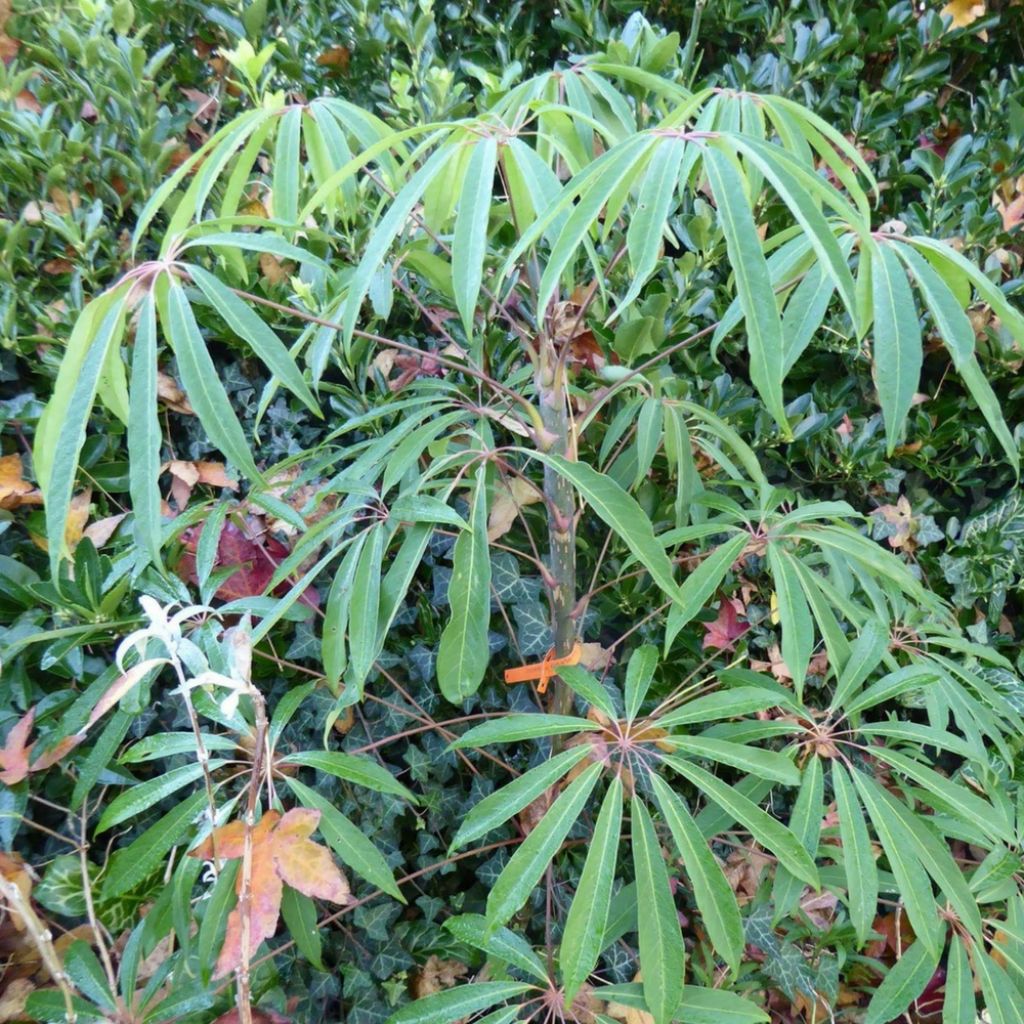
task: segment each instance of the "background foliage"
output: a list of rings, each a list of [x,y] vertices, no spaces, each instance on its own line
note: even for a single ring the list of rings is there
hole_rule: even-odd
[[[320,837],[344,863],[355,902],[338,907],[302,901],[289,885],[281,907],[285,926],[254,961],[252,1001],[293,1020],[383,1021],[417,997],[511,999],[538,969],[547,978],[602,805],[597,801],[568,834],[558,885],[541,885],[503,920],[515,932],[485,933],[480,918],[512,852],[539,822],[547,785],[468,849],[448,848],[483,798],[548,761],[552,739],[448,746],[479,718],[538,707],[528,687],[505,688],[500,667],[538,660],[553,643],[542,570],[495,545],[530,551],[521,522],[500,533],[492,518],[492,660],[484,687],[466,705],[437,690],[462,518],[474,518],[471,492],[460,489],[428,545],[408,596],[396,611],[361,704],[336,697],[350,666],[323,657],[334,571],[318,567],[317,524],[338,524],[352,509],[344,501],[392,442],[373,443],[402,419],[402,391],[452,385],[441,362],[334,344],[286,391],[212,303],[196,305],[197,325],[244,432],[244,454],[202,427],[178,348],[161,354],[159,378],[159,493],[151,496],[169,525],[159,537],[130,516],[132,422],[119,415],[116,385],[92,412],[66,515],[60,511],[74,569],[50,578],[58,552],[38,487],[46,468],[32,464],[43,407],[90,300],[163,248],[168,217],[146,205],[204,143],[271,92],[298,101],[327,95],[413,130],[496,108],[522,80],[593,52],[683,86],[703,84],[799,100],[849,138],[880,184],[872,220],[898,233],[953,241],[1019,311],[1024,282],[1024,9],[1015,3],[0,3],[0,723],[7,736],[0,816],[4,879],[23,893],[35,922],[9,908],[0,935],[5,945],[4,1019],[55,1019],[65,1010],[33,927],[51,930],[81,1014],[128,1013],[133,1020],[214,1019],[234,1005],[230,979],[211,977],[231,901],[231,871],[215,884],[198,859],[183,857],[188,826],[206,800],[190,737],[194,717],[209,740],[224,818],[245,805],[230,771],[250,772],[249,725],[199,687],[192,708],[174,693],[175,671],[139,674],[137,684],[105,717],[94,712],[119,675],[118,644],[160,619],[140,612],[139,595],[163,605],[234,602],[226,621],[257,616],[251,681],[271,715],[281,794],[321,812]],[[865,348],[835,311],[786,378],[786,412],[794,438],[785,442],[751,382],[741,331],[685,348],[672,365],[688,397],[729,425],[751,450],[767,519],[790,511],[781,501],[845,502],[866,519],[859,531],[909,570],[898,616],[907,646],[951,651],[953,673],[975,704],[951,697],[955,735],[939,725],[941,711],[898,681],[873,706],[849,773],[809,731],[843,685],[828,650],[808,651],[803,693],[794,692],[784,572],[759,555],[721,579],[647,684],[646,714],[684,681],[738,671],[737,688],[780,685],[788,733],[751,698],[750,714],[704,738],[756,744],[753,763],[706,758],[730,784],[747,774],[777,773],[772,795],[739,787],[810,846],[814,804],[824,807],[822,848],[843,846],[816,898],[800,878],[801,851],[778,850],[758,817],[738,830],[698,815],[741,916],[709,924],[708,905],[678,868],[659,782],[640,783],[617,872],[598,973],[618,997],[574,1010],[641,1023],[635,886],[668,869],[687,945],[689,983],[733,991],[777,1021],[888,1020],[883,1002],[867,1007],[886,970],[924,991],[915,1019],[971,1020],[977,1002],[994,1021],[1016,1019],[1016,1003],[993,995],[1020,978],[1020,608],[1024,588],[1024,511],[1012,462],[936,338],[926,337],[921,377],[905,431],[889,445]],[[719,321],[735,291],[710,197],[697,197],[674,217],[665,285],[642,293],[630,326],[572,336],[574,372],[592,384],[601,363],[627,364]],[[641,689],[640,644],[662,645],[665,620],[649,579],[617,551],[582,620],[594,667],[610,651],[614,663],[601,690],[611,719],[622,718]],[[979,947],[927,942],[936,916],[896,863],[907,834],[889,772],[910,771],[914,805],[935,811],[970,887],[965,895],[934,855],[936,888],[964,922],[980,904],[989,923]],[[289,345],[315,334],[267,302],[322,310],[325,276],[299,275],[297,254],[271,242],[231,264],[232,281],[264,300],[263,321]],[[389,278],[369,282],[369,307],[391,337],[443,358],[443,338],[460,331],[457,303],[438,300],[427,258],[414,268],[429,284],[411,297]],[[603,463],[621,441],[626,456],[611,474],[653,519],[683,473],[629,433],[638,404],[617,408],[594,447]],[[1021,343],[990,303],[967,308],[977,351],[1015,445],[1022,439]],[[187,678],[233,674],[231,639],[202,614],[186,620],[178,667]],[[257,220],[283,215],[285,144],[268,147],[246,175],[237,213]],[[334,243],[316,251],[347,265],[366,249],[377,214],[367,191],[365,217],[337,216]],[[692,467],[708,492],[745,499],[706,451]],[[898,722],[917,745],[887,761],[867,751]],[[493,375],[507,381],[520,369],[514,344],[490,347]],[[581,530],[581,578],[598,570],[602,532]],[[849,702],[904,661],[846,677]],[[857,893],[851,879],[881,864],[880,899]],[[365,755],[378,772],[337,760],[315,762],[326,735],[333,754]],[[98,921],[119,991],[89,943]],[[243,483],[247,465],[279,468],[265,487]],[[703,511],[729,535],[727,496]],[[59,746],[93,716],[99,724],[72,750]],[[691,768],[685,795],[696,806],[706,781]],[[478,1007],[454,1002],[437,1019],[460,1019]],[[302,390],[318,377],[321,419]],[[924,594],[952,607],[943,624]],[[525,525],[544,529],[521,493]],[[780,764],[789,742],[813,749]]]

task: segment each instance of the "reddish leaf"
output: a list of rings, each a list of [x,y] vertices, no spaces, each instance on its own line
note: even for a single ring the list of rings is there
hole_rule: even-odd
[[[214,570],[230,567],[234,570],[218,587],[216,596],[226,601],[263,595],[280,563],[290,554],[289,548],[270,535],[249,536],[242,527],[230,520],[223,525],[214,562]],[[202,527],[195,526],[183,531],[182,538],[185,548],[177,567],[178,574],[192,584],[198,584],[195,558]],[[315,610],[319,607],[319,594],[310,586],[298,600]],[[273,591],[275,596],[285,596],[292,585],[292,581],[285,580]]]

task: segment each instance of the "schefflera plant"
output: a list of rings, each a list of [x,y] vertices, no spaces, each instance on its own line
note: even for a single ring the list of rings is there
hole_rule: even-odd
[[[553,738],[554,758],[478,805],[456,837],[466,843],[578,770],[506,866],[489,898],[478,948],[514,964],[503,937],[577,821],[596,809],[596,837],[564,928],[560,964],[536,1005],[570,1014],[599,956],[628,795],[631,860],[625,874],[635,879],[642,990],[616,993],[647,1008],[659,1024],[688,1016],[682,940],[657,829],[674,843],[720,960],[735,969],[742,951],[741,917],[706,841],[739,820],[800,885],[820,882],[809,824],[785,826],[764,812],[757,780],[796,785],[799,739],[783,752],[757,743],[789,732],[739,722],[729,736],[692,734],[697,723],[801,703],[813,652],[824,642],[833,674],[849,671],[851,640],[873,615],[893,632],[910,600],[956,635],[949,613],[904,567],[857,529],[858,511],[843,502],[798,503],[768,482],[755,453],[725,419],[697,402],[672,357],[714,335],[711,345],[742,331],[752,381],[783,442],[794,435],[783,384],[828,314],[870,351],[890,451],[900,442],[921,372],[923,311],[1015,468],[1018,452],[976,359],[966,306],[982,300],[1023,340],[1024,320],[989,277],[943,242],[880,231],[872,224],[871,170],[841,133],[789,99],[709,89],[691,91],[634,65],[598,55],[527,81],[472,118],[396,131],[357,107],[329,99],[289,105],[276,95],[224,127],[154,196],[135,233],[141,247],[161,213],[167,217],[159,252],[85,309],[37,442],[37,470],[45,486],[51,559],[58,563],[79,454],[95,395],[129,424],[134,523],[145,557],[158,564],[165,533],[155,504],[160,446],[154,383],[161,336],[173,350],[187,394],[211,439],[250,480],[257,501],[278,467],[261,471],[207,353],[203,325],[227,326],[274,375],[259,405],[264,411],[280,385],[314,408],[327,387],[357,411],[334,431],[303,470],[345,501],[299,541],[270,584],[275,587],[317,550],[316,562],[255,632],[257,643],[318,573],[333,571],[323,630],[324,673],[344,704],[359,700],[435,529],[456,533],[447,620],[437,652],[437,687],[455,705],[473,698],[489,670],[494,565],[486,531],[500,488],[513,480],[536,490],[541,517],[518,507],[520,519],[545,531],[534,551],[512,549],[539,571],[548,605],[551,659],[572,662],[595,590],[627,573],[645,577],[648,631],[659,626],[666,656],[742,558],[762,556],[776,604],[793,694],[720,692],[689,705],[644,707],[655,666],[651,647],[641,647],[628,661],[624,715],[586,672],[565,664],[540,714],[506,720],[462,743]],[[686,247],[701,261],[727,266],[731,303],[720,320],[684,337],[666,337],[665,325],[689,322],[672,297],[688,294],[662,253],[666,240]],[[399,1020],[445,1022],[520,995],[525,982],[445,993],[398,1014]],[[277,303],[250,286],[252,257],[261,251],[295,261],[290,302]],[[572,347],[587,325],[612,343],[621,361],[597,379],[578,373]],[[413,368],[396,395],[374,385],[375,357],[383,350],[401,353]],[[270,219],[239,214],[242,192],[255,179],[272,195]],[[434,344],[390,337],[388,325],[411,313],[429,323]],[[655,464],[677,485],[645,509],[635,497]],[[268,306],[304,327],[286,346],[257,311]],[[714,488],[696,471],[694,452],[720,464],[729,486]],[[600,731],[607,753],[579,771],[590,750],[565,738]],[[710,761],[745,776],[735,790],[703,766]],[[606,536],[595,545],[580,527],[583,515],[601,520]],[[574,713],[581,700],[605,717],[594,724]],[[951,673],[949,702],[974,684]],[[712,993],[700,1005],[724,1013],[727,993]],[[129,373],[123,351],[128,323],[136,325]],[[686,788],[708,802],[697,814],[680,793]],[[331,362],[347,385],[323,383]],[[581,593],[579,560],[595,581]],[[982,686],[978,707],[1000,702]],[[749,1001],[745,1019],[764,1019]],[[516,1019],[512,1005],[494,1019]]]

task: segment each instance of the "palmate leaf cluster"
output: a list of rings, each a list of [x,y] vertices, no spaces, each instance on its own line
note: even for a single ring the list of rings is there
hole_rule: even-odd
[[[638,45],[580,58],[426,122],[332,97],[301,102],[272,88],[273,52],[237,46],[230,61],[248,108],[224,123],[152,193],[133,225],[131,269],[83,308],[34,439],[52,582],[20,566],[4,590],[22,608],[40,594],[72,619],[75,642],[132,626],[107,627],[130,593],[183,602],[189,590],[167,570],[186,529],[200,524],[195,577],[205,602],[217,593],[214,558],[233,503],[162,515],[165,431],[158,412],[158,371],[172,365],[207,440],[245,479],[246,499],[292,528],[294,541],[262,593],[218,608],[223,621],[251,613],[253,647],[280,666],[308,660],[315,680],[272,690],[266,811],[298,804],[318,812],[321,839],[393,917],[353,919],[381,944],[374,968],[382,981],[410,967],[404,950],[456,952],[481,975],[416,1000],[391,990],[394,1023],[559,1018],[605,1022],[631,1008],[656,1021],[768,1020],[767,989],[831,1007],[842,984],[862,997],[857,1011],[878,1024],[897,1018],[945,966],[943,1021],[1013,1020],[1024,970],[1024,905],[1019,888],[1022,801],[1007,780],[1024,724],[1013,663],[961,631],[954,613],[915,569],[871,539],[861,506],[784,485],[770,458],[798,438],[805,410],[786,401],[786,380],[829,334],[840,335],[873,376],[887,454],[908,439],[927,345],[940,345],[1013,475],[1019,448],[980,363],[970,311],[985,305],[1011,336],[1024,341],[1024,318],[989,275],[923,225],[905,233],[879,222],[880,187],[862,153],[825,119],[777,93],[683,85]],[[186,689],[165,664],[112,666],[44,719],[44,745],[83,734],[72,810],[106,786],[125,786],[90,826],[98,842],[137,821],[94,883],[102,921],[123,921],[132,900],[153,904],[132,926],[112,990],[90,948],[76,944],[66,958],[83,1017],[101,1016],[122,999],[140,1019],[210,1018],[227,996],[209,977],[235,897],[231,868],[209,880],[196,860],[172,855],[241,813],[257,723],[251,706],[196,687],[201,739],[179,715],[172,732],[130,733],[151,695]],[[500,668],[544,654],[552,595],[550,480],[568,482],[574,499],[578,638],[612,649],[614,668],[562,668],[565,706],[500,685]],[[66,521],[84,474],[97,403],[126,431],[129,546],[114,560],[81,541],[71,560]],[[483,889],[444,908],[442,940],[413,937],[394,954],[387,942],[413,878],[477,847]],[[740,587],[770,608],[757,627],[778,640],[777,676],[701,652],[699,627]],[[220,620],[182,613],[178,659],[189,679],[238,676]],[[284,395],[304,419],[324,421],[317,445],[269,465],[252,442]],[[686,359],[698,347],[731,358],[763,423],[754,441],[740,410],[701,386]],[[387,719],[392,675],[418,726],[451,716],[428,748],[407,748],[402,780],[373,758],[410,728]],[[281,914],[302,959],[319,968],[326,952],[315,903],[287,888]],[[241,417],[219,369],[225,341],[263,366],[253,420]],[[502,766],[463,806],[417,788],[433,761],[454,773]],[[689,275],[717,272],[721,319],[678,330]],[[722,865],[735,849],[763,854],[773,869],[753,897],[739,895]],[[512,532],[488,538],[504,481],[531,484],[541,500],[520,503]],[[544,395],[556,379],[565,390],[572,444],[553,444]],[[876,943],[885,907],[910,926],[901,956],[878,958]],[[819,892],[836,898],[830,932],[816,935],[802,906]],[[588,367],[572,356],[581,327],[618,360]],[[173,931],[177,952],[140,985],[139,964]],[[273,300],[261,289],[261,257],[288,269]],[[349,716],[367,733],[358,754],[335,749]],[[59,1020],[63,1000],[54,991],[34,995],[36,1013]],[[60,871],[42,892],[53,907],[81,908],[77,894],[59,899]],[[405,358],[413,371],[394,389],[382,353]],[[324,594],[320,617],[308,621],[301,601],[312,586]],[[379,835],[358,825],[352,808],[372,804]],[[292,628],[296,655],[275,645]],[[430,828],[393,826],[421,815]]]

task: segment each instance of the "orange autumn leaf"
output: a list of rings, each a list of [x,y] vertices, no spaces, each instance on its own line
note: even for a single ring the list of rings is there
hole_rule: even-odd
[[[311,898],[317,898],[340,904],[348,902],[350,890],[346,878],[337,867],[329,851],[310,839],[320,820],[320,811],[296,807],[283,815],[269,810],[252,829],[248,957],[252,956],[263,941],[276,933],[284,884]],[[233,821],[215,831],[189,855],[204,859],[232,860],[244,857],[246,827],[242,821]],[[240,907],[236,907],[229,916],[223,947],[213,977],[222,977],[239,967],[243,960],[242,937],[243,918]],[[236,893],[241,897],[243,874],[240,870],[236,883]]]
[[[34,722],[35,712],[34,706],[11,728],[6,738],[4,747],[0,749],[0,782],[7,786],[13,786],[25,779],[30,773],[45,770],[58,762],[81,741],[81,736],[70,736],[61,741],[53,748],[32,761],[32,753],[35,743],[27,742]]]

